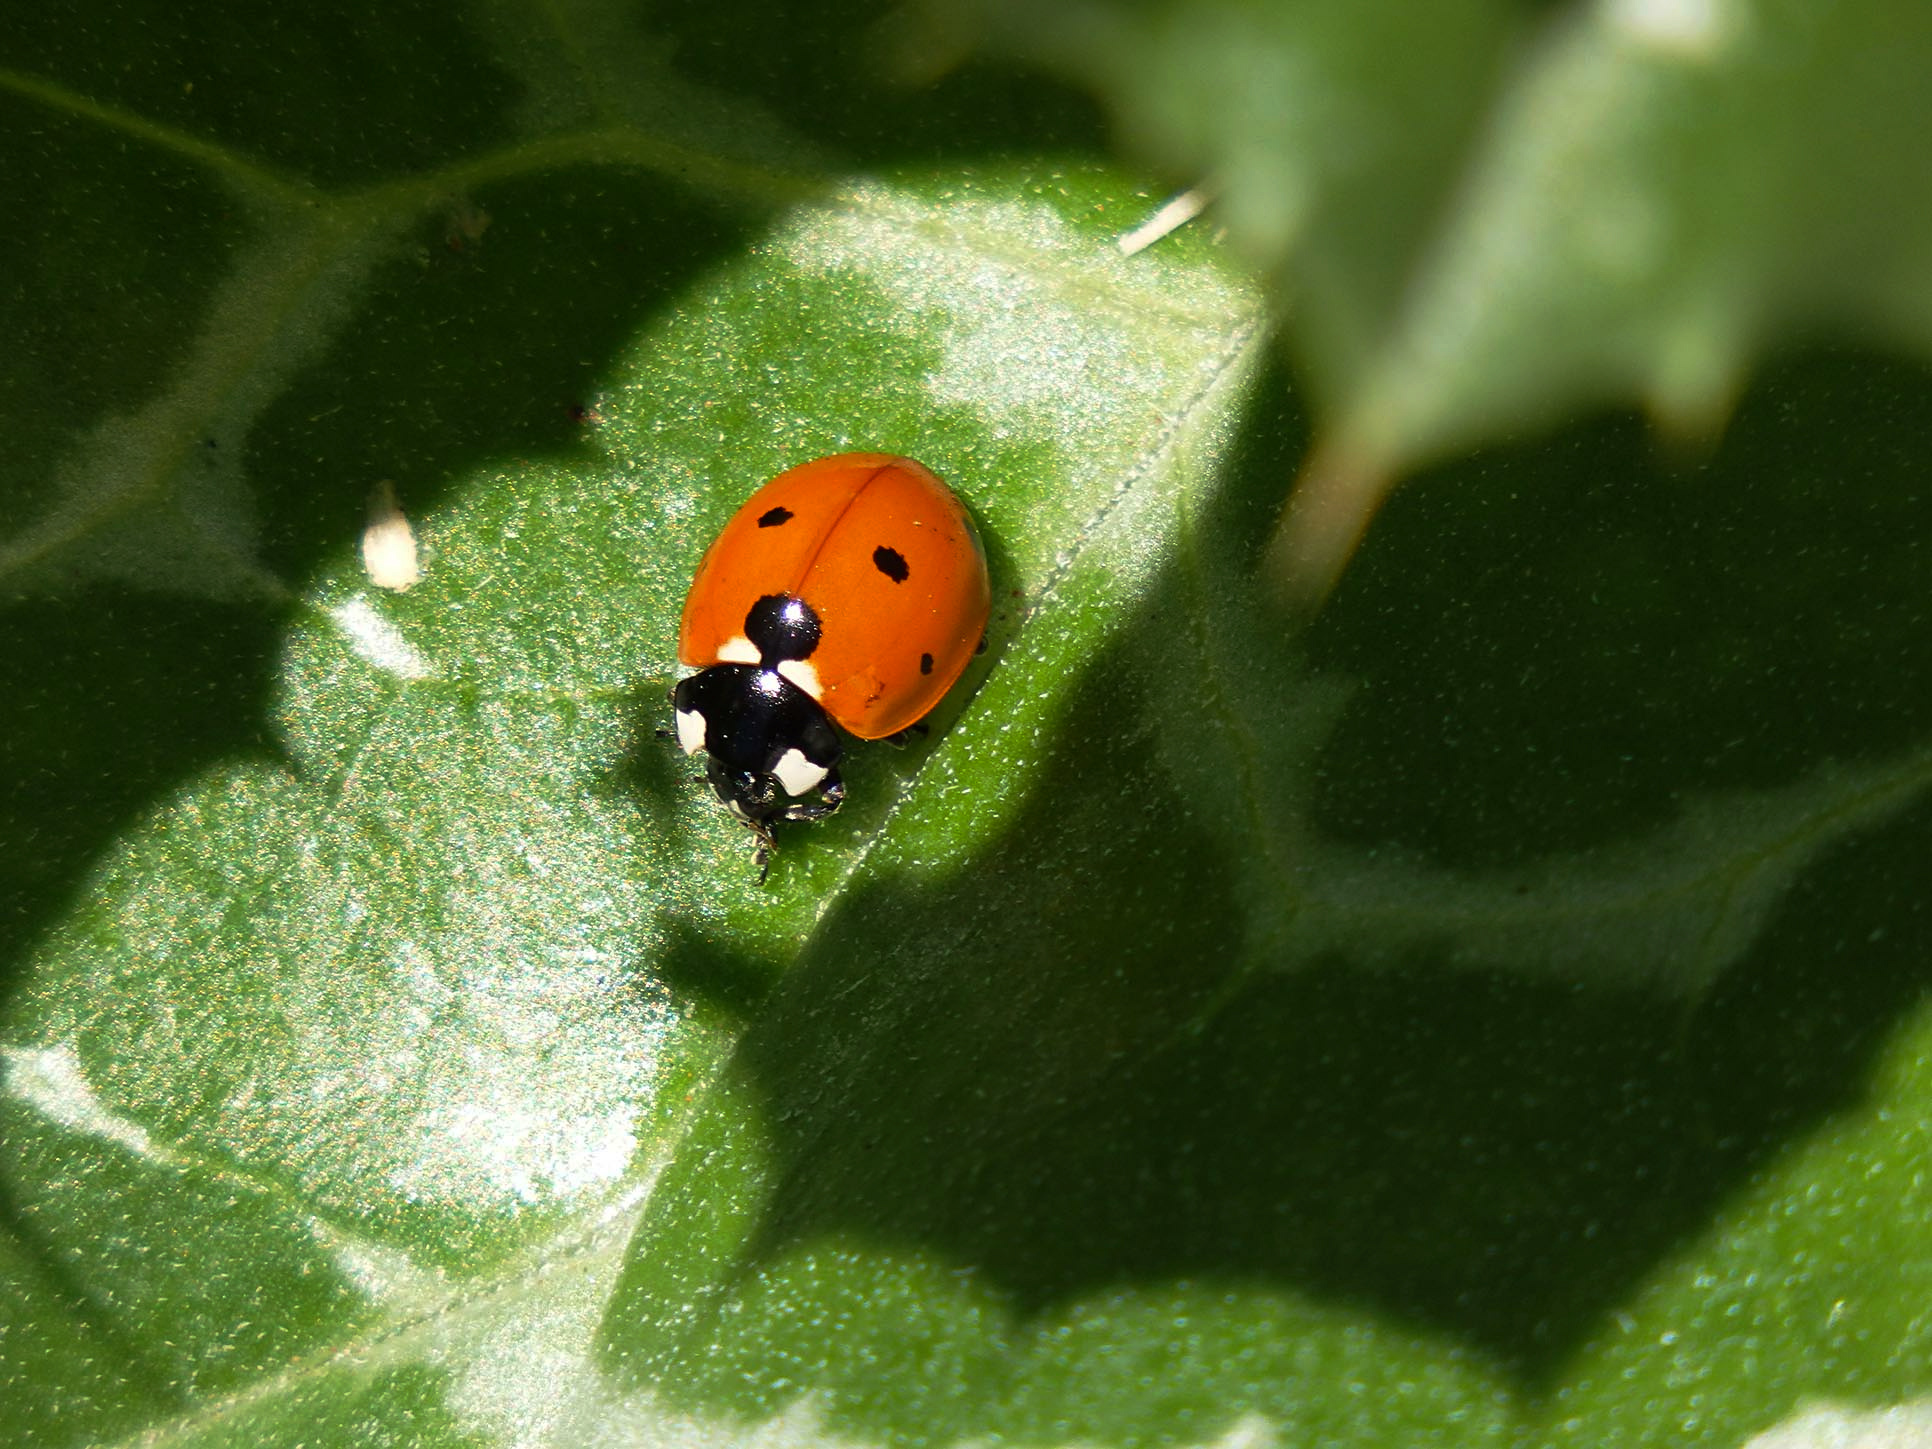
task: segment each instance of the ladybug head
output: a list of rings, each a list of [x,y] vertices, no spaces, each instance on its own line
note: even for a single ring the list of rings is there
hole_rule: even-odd
[[[805,659],[818,644],[818,619],[804,602],[777,595],[758,600],[746,618],[746,637],[761,657],[759,663],[716,663],[679,682],[673,694],[679,743],[687,754],[708,753],[707,778],[722,803],[766,839],[771,821],[819,819],[836,811],[844,795],[837,764],[843,750],[836,730],[818,702],[782,670],[785,664]]]

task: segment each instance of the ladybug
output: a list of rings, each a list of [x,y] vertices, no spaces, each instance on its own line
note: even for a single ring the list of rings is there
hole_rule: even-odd
[[[843,803],[840,729],[861,740],[901,737],[941,700],[983,642],[991,595],[983,549],[965,509],[937,476],[910,457],[853,452],[824,458],[785,471],[755,492],[727,523],[700,561],[682,613],[677,657],[696,671],[673,689],[677,739],[687,756],[708,751],[707,778],[720,801],[755,832],[761,880],[773,847],[772,822],[822,820]]]

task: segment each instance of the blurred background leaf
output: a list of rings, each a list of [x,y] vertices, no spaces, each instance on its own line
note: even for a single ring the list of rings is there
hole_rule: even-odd
[[[1923,1406],[1927,1013],[1928,509],[1926,22],[1911,6],[1624,0],[1593,4],[772,4],[177,9],[101,0],[0,20],[0,419],[0,1275],[0,1420],[21,1444],[1158,1443],[1727,1443],[1874,1423],[1834,1406]],[[856,447],[910,452],[954,482],[982,524],[997,594],[989,651],[917,746],[855,750],[842,814],[790,832],[762,890],[743,838],[658,739],[682,592],[704,543],[750,488],[791,462]],[[405,594],[376,587],[357,546],[376,499],[412,520],[424,577]],[[1150,246],[1122,247],[1184,187],[1208,210]]]
[[[1081,0],[1048,9],[1000,0],[933,0],[905,44],[915,55],[937,35],[963,34],[1087,84],[1107,105],[1122,139],[1180,183],[1205,185],[1234,241],[1276,280],[1291,323],[1284,336],[1319,407],[1327,438],[1277,543],[1277,584],[1304,602],[1328,592],[1388,490],[1420,462],[1550,425],[1584,406],[1642,406],[1672,439],[1708,449],[1765,350],[1796,341],[1876,341],[1924,355],[1932,340],[1932,168],[1921,140],[1932,123],[1932,12],[1883,0],[1820,7],[1777,0],[1610,0],[1565,6],[1462,0],[1447,4]]]

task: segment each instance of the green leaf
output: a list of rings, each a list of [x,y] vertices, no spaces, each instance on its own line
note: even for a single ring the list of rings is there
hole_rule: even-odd
[[[1294,325],[1289,338],[1319,395],[1332,406],[1346,402],[1401,320],[1411,276],[1437,228],[1519,30],[1517,7],[1498,0],[1455,0],[1423,6],[1380,0],[1341,6],[1310,0],[1231,4],[1207,0],[1079,4],[1046,9],[986,0],[934,7],[979,30],[981,44],[1008,49],[1085,82],[1107,104],[1123,141],[1183,183],[1201,186],[1214,205],[1211,214],[1259,265],[1282,276]]]
[[[0,484],[0,1418],[22,1444],[1153,1443],[1738,1443],[1775,1425],[1866,1424],[1838,1405],[1923,1413],[1927,946],[1919,882],[1932,754],[1923,648],[1932,392],[1924,372],[1864,355],[1789,359],[1743,394],[1733,429],[1687,477],[1658,467],[1632,418],[1599,419],[1440,466],[1397,497],[1318,626],[1293,634],[1256,587],[1269,523],[1311,437],[1256,282],[1202,225],[1121,254],[1162,193],[1114,164],[1078,95],[982,60],[908,93],[868,57],[896,32],[864,7],[785,17],[749,0],[640,23],[607,6],[172,14],[105,0],[85,14],[7,19],[0,170],[37,225],[7,230]],[[987,538],[996,596],[989,651],[910,748],[854,747],[841,814],[784,832],[772,876],[663,740],[675,621],[696,558],[747,491],[789,463],[854,447],[910,452],[957,486]],[[1615,18],[1563,18],[1546,50],[1516,51],[1516,12],[1467,5],[1421,18],[1437,61],[1411,61],[1397,7],[1325,20],[1330,84],[1243,154],[1299,156],[1295,201],[1226,194],[1328,259],[1336,284],[1287,324],[1324,418],[1377,372],[1466,150],[1497,121],[1479,101]],[[1264,103],[1298,9],[1256,7],[1164,32],[1194,90],[1213,94],[1212,54],[1244,43]],[[1557,415],[1572,375],[1503,338],[1457,383]],[[370,577],[363,529],[401,509],[422,571],[405,592]],[[1347,116],[1379,117],[1360,169],[1325,148]],[[1159,70],[1117,34],[1110,64]]]
[[[1310,467],[1278,552],[1287,587],[1306,599],[1326,595],[1388,489],[1421,464],[1552,425],[1588,406],[1643,405],[1668,435],[1708,446],[1766,353],[1793,340],[1862,339],[1926,355],[1932,340],[1932,180],[1921,139],[1932,122],[1932,16],[1919,6],[1872,0],[1823,7],[1780,0],[1617,0],[1557,7],[1460,0],[1447,5],[1094,1],[1050,11],[996,0],[955,4],[993,45],[1082,80],[1109,104],[1124,142],[1215,199],[1215,214],[1281,285],[1294,354],[1319,402],[1328,445]]]

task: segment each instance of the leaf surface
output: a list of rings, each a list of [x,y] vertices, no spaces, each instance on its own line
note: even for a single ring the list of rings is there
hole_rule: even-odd
[[[1925,926],[1917,907],[1932,762],[1922,651],[1932,395],[1920,370],[1864,354],[1791,358],[1742,394],[1734,427],[1686,476],[1659,465],[1630,417],[1593,418],[1435,467],[1396,499],[1318,625],[1293,633],[1257,584],[1283,481],[1390,376],[1394,345],[1482,248],[1443,240],[1511,189],[1509,157],[1595,143],[1636,167],[1662,108],[1632,113],[1623,139],[1540,121],[1579,66],[1636,85],[1632,6],[1558,15],[1532,47],[1514,10],[1442,6],[1420,68],[1388,6],[1309,29],[1308,7],[1089,9],[1040,45],[1081,44],[1149,89],[1134,122],[1153,156],[1217,89],[1216,56],[1241,60],[1227,124],[1185,144],[1231,147],[1224,220],[1329,280],[1279,322],[1262,283],[1201,223],[1123,256],[1162,191],[1109,159],[1086,103],[1031,72],[971,60],[915,94],[881,84],[870,11],[775,18],[759,4],[637,21],[597,5],[180,17],[107,0],[83,17],[12,16],[0,85],[0,172],[41,226],[8,230],[0,573],[0,1415],[23,1444],[1166,1443],[1737,1443],[1821,1401],[1887,1405],[1923,1397]],[[987,538],[996,599],[988,650],[919,743],[854,749],[840,815],[784,834],[772,879],[665,740],[675,621],[696,558],[745,494],[789,463],[849,448],[911,453],[956,485]],[[1400,381],[1391,459],[1447,449],[1444,408],[1482,437],[1640,387],[1676,312],[1599,294],[1552,244],[1519,321]],[[413,533],[421,582],[379,588],[361,535],[392,498]],[[1910,275],[1906,248],[1859,284],[1888,308]],[[1722,149],[1684,152],[1686,196],[1724,172]],[[1592,322],[1608,306],[1642,336],[1625,352]],[[1251,126],[1290,74],[1298,109]],[[1706,239],[1763,286],[1744,240]]]

